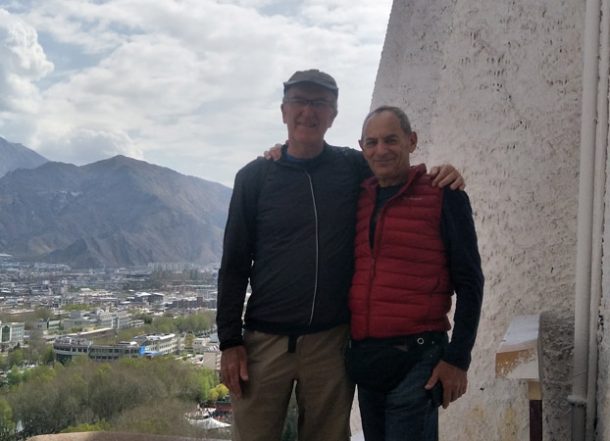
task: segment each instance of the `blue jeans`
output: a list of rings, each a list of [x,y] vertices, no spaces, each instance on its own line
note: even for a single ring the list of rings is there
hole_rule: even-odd
[[[424,387],[443,352],[443,345],[436,345],[431,347],[423,353],[421,361],[416,364],[396,387],[387,393],[358,387],[358,395],[364,434],[366,441],[438,441],[438,408],[433,405],[430,394]]]

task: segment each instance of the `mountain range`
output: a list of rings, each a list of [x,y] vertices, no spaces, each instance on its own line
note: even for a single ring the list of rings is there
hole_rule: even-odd
[[[115,157],[83,166],[47,161],[35,168],[21,168],[10,171],[0,178],[0,253],[9,254],[20,260],[67,264],[74,268],[127,267],[151,263],[194,264],[204,265],[219,262],[222,250],[222,237],[231,190],[220,184],[181,174],[173,170],[123,156]],[[4,154],[3,149],[0,153],[0,163],[6,164]]]
[[[0,178],[10,171],[21,168],[26,169],[31,169],[39,166],[48,161],[47,159],[34,151],[20,144],[15,143],[11,143],[0,136]]]

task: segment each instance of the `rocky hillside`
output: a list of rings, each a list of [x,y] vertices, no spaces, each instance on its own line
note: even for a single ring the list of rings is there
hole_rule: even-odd
[[[48,160],[34,151],[20,144],[15,143],[11,143],[0,136],[0,178],[10,171],[22,168],[23,169],[31,169],[39,166],[48,161]]]
[[[75,268],[132,266],[154,262],[207,264],[220,261],[222,246],[222,236],[231,190],[219,184],[180,174],[172,170],[122,156],[82,166],[53,162],[49,162],[33,170],[15,170],[0,179],[0,253],[12,254],[15,258],[67,264]]]

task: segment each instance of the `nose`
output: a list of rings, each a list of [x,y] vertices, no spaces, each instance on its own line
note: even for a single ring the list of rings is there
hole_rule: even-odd
[[[388,150],[388,146],[385,142],[381,141],[377,144],[377,151],[379,154],[383,154],[387,152]]]
[[[310,116],[308,115],[312,115],[316,114],[315,109],[312,102],[310,101],[308,101],[302,108],[301,113]]]

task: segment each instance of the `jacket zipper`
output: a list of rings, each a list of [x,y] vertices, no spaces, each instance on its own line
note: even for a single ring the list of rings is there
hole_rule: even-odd
[[[315,307],[317,296],[318,283],[319,261],[319,240],[318,221],[318,217],[316,200],[311,176],[306,170],[305,173],[308,179],[311,194],[312,198],[312,202],[314,215],[315,224],[315,274],[314,283],[313,298],[311,312],[308,326],[311,326],[313,322]]]
[[[379,212],[377,216],[377,221],[373,235],[374,239],[372,248],[369,245],[372,263],[369,278],[369,286],[367,292],[367,306],[366,311],[369,311],[366,315],[366,336],[370,336],[370,320],[371,316],[370,312],[371,308],[371,293],[376,273],[376,262],[378,243],[381,233],[379,228],[379,224],[382,219],[382,213],[385,209],[385,205]],[[368,222],[370,232],[370,225],[373,221],[373,217],[375,216],[375,202],[376,196],[373,194],[373,209],[369,223]]]
[[[369,312],[366,316],[366,335],[369,336],[370,332],[371,304],[371,296],[373,284],[376,274],[376,263],[379,252],[383,230],[383,225],[385,221],[385,212],[387,211],[387,207],[399,196],[401,192],[399,192],[388,200],[377,214],[377,220],[374,233],[374,240],[372,248],[369,246],[371,254],[371,259],[372,263],[370,272],[369,285],[367,292],[367,310]],[[373,198],[373,210],[368,226],[371,223],[375,214],[376,194],[374,191]]]

